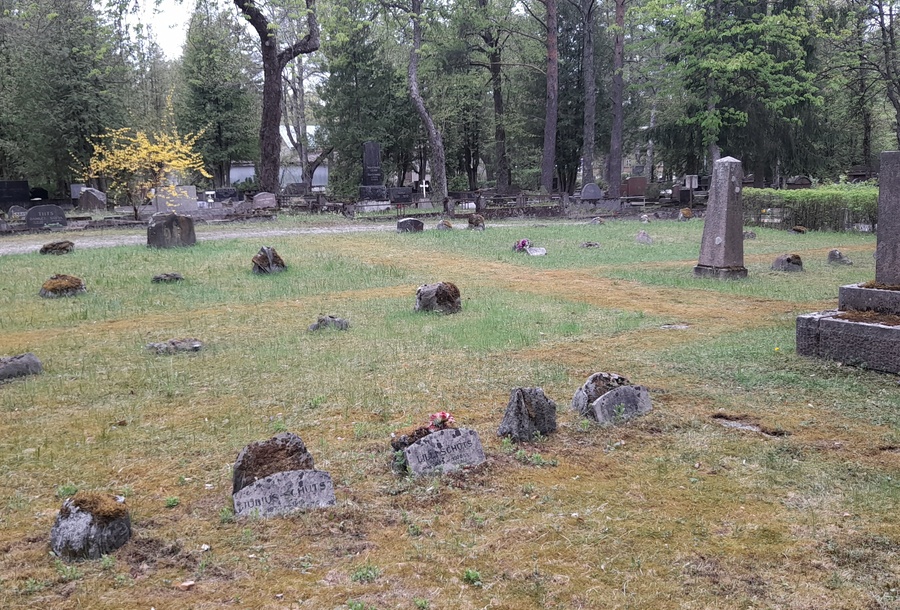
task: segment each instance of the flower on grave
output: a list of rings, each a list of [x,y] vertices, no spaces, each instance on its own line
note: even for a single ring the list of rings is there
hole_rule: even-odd
[[[448,412],[441,411],[434,413],[429,417],[430,423],[428,427],[430,431],[442,430],[452,426],[455,422],[453,416]]]
[[[527,248],[531,246],[530,240],[526,239],[521,239],[515,243],[513,249],[518,252],[522,252]]]

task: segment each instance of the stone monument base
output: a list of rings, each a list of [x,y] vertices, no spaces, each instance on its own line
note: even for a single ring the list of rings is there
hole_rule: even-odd
[[[696,265],[693,270],[694,277],[712,278],[717,279],[742,279],[747,278],[748,274],[746,267],[715,267],[703,265]]]
[[[874,322],[859,322],[836,317],[849,312],[836,310],[830,310],[798,316],[796,326],[796,346],[798,355],[835,360],[850,365],[896,374],[900,373],[900,326],[890,326]]]
[[[873,311],[883,313],[900,314],[900,290],[889,290],[874,288],[866,288],[858,284],[839,286],[839,310]]]
[[[359,188],[359,195],[358,199],[361,201],[389,201],[388,187],[377,185],[372,186],[362,185]]]

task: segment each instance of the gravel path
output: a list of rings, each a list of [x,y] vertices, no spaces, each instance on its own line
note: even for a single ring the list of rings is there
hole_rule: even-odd
[[[197,241],[203,241],[242,238],[259,238],[289,235],[316,234],[334,234],[364,232],[395,231],[397,227],[393,224],[367,224],[365,225],[338,225],[334,226],[285,229],[251,229],[243,228],[239,230],[228,228],[206,230],[197,233]],[[90,231],[72,238],[70,232],[67,237],[75,242],[78,249],[84,249],[146,244],[146,233],[142,231],[133,235],[105,235],[99,232]],[[34,252],[47,243],[58,239],[51,234],[41,233],[6,244],[0,238],[0,256]]]

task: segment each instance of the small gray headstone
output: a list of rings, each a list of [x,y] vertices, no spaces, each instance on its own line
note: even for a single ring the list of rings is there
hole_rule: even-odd
[[[785,254],[777,257],[771,266],[772,270],[788,272],[799,272],[803,271],[803,265],[801,257],[796,254]]]
[[[829,264],[836,265],[853,265],[852,260],[846,256],[837,249],[829,250],[827,261]]]
[[[635,239],[636,243],[648,245],[653,245],[653,240],[646,231],[642,230],[638,234]]]
[[[128,541],[132,534],[130,516],[124,506],[124,497],[107,497],[97,502],[98,493],[87,497],[80,495],[65,500],[51,531],[51,549],[58,556],[67,560],[97,559],[118,549]]]
[[[350,325],[348,320],[334,316],[328,315],[324,316],[319,316],[316,322],[308,327],[308,331],[316,331],[331,328],[338,330],[348,330]]]
[[[9,357],[0,357],[0,382],[10,379],[23,376],[34,375],[42,373],[42,362],[31,352]]]
[[[91,188],[83,188],[78,197],[78,208],[85,211],[94,210],[105,210],[107,205],[107,195],[101,191]]]
[[[34,206],[28,209],[25,218],[25,222],[29,228],[42,228],[50,226],[67,226],[67,221],[64,211],[59,206],[51,204]]]
[[[406,448],[404,452],[409,469],[414,475],[422,475],[447,472],[463,467],[479,465],[485,461],[485,457],[482,445],[477,433],[473,429],[451,428],[434,432]]]
[[[592,403],[598,399],[599,397],[613,389],[623,386],[630,385],[630,381],[625,377],[614,373],[598,372],[591,375],[582,386],[574,393],[571,405],[571,409],[586,417],[590,416]]]
[[[170,273],[164,273],[157,275],[152,278],[152,283],[172,283],[182,281],[185,279],[180,273],[168,272]]]
[[[542,247],[528,247],[524,249],[528,255],[533,256],[545,256],[547,253],[546,248]]]
[[[160,213],[152,216],[147,229],[147,247],[163,248],[182,247],[193,246],[196,242],[196,237],[193,218],[175,213]]]
[[[260,192],[253,196],[253,209],[262,209],[277,208],[277,198],[273,193],[265,192]]]
[[[616,424],[644,414],[652,410],[649,392],[646,387],[628,385],[616,388],[604,394],[591,404],[591,411],[595,420],[602,424]]]
[[[542,388],[514,388],[511,393],[508,405],[498,431],[498,436],[507,436],[517,441],[524,442],[533,441],[538,434],[545,436],[556,431],[557,427],[556,415],[557,407],[556,403],[545,395]]]
[[[253,265],[252,272],[256,274],[271,274],[281,272],[286,269],[286,265],[283,260],[273,247],[263,246],[252,260]]]
[[[581,193],[581,201],[585,202],[594,203],[603,198],[603,192],[596,183],[588,183],[583,186]]]
[[[22,206],[14,205],[9,208],[9,219],[12,221],[24,221],[26,217],[28,210]]]
[[[268,517],[287,514],[300,510],[316,508],[324,508],[335,504],[335,497],[332,479],[327,472],[312,470],[294,470],[279,472],[257,480],[233,494],[234,511],[237,516],[251,516]]]
[[[424,222],[415,218],[404,218],[397,221],[397,232],[420,232],[424,230]]]

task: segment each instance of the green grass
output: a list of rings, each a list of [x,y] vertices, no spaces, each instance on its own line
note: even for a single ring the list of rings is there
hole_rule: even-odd
[[[151,251],[139,246],[83,250],[59,259],[29,254],[0,257],[0,355],[32,351],[44,362],[44,374],[0,385],[0,471],[10,491],[0,503],[0,608],[98,608],[199,606],[411,608],[415,607],[506,608],[666,607],[675,598],[685,607],[894,607],[900,582],[900,522],[896,515],[900,406],[895,377],[795,355],[794,316],[810,303],[836,299],[838,285],[871,278],[874,236],[759,232],[757,242],[747,242],[750,277],[745,283],[693,279],[702,223],[614,221],[605,225],[510,223],[476,232],[305,234],[203,242],[190,249]],[[236,518],[231,505],[231,467],[242,446],[282,431],[296,432],[335,482],[336,506],[271,520]],[[61,502],[79,489],[127,495],[135,540],[103,560],[70,566],[48,556],[47,537]],[[390,434],[422,425],[438,409],[452,412],[458,425],[478,430],[488,463],[469,473],[418,479],[393,475]],[[654,411],[620,426],[591,426],[568,409],[573,391],[595,371],[617,372],[651,389]],[[557,403],[558,432],[519,447],[495,436],[512,388],[537,386]],[[416,286],[437,280],[452,281],[462,289],[463,311],[450,317],[413,312]],[[83,276],[89,294],[55,301],[38,298],[39,284],[55,272]],[[249,261],[261,245],[273,245],[289,265],[285,274],[253,276]],[[143,348],[147,342],[192,336],[207,344],[199,353],[156,356]],[[790,276],[769,272],[765,261],[783,252],[799,252],[808,271]],[[321,313],[351,319],[350,331],[309,333],[305,329]],[[512,253],[512,242],[525,236],[550,252],[545,258]],[[850,249],[854,267],[825,266],[824,250]],[[761,432],[725,428],[715,414],[745,419]],[[151,285],[152,274],[179,271],[185,283]],[[643,227],[657,240],[650,248],[632,243]],[[186,579],[198,582],[189,593],[172,588]],[[689,325],[684,331],[659,328],[673,321]],[[581,249],[582,241],[599,241],[600,249]]]

